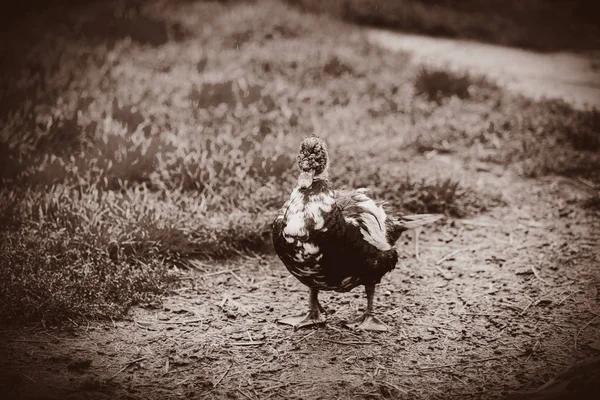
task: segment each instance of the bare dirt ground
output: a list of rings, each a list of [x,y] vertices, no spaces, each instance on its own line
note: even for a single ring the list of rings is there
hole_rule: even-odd
[[[463,70],[487,76],[508,89],[535,99],[543,98],[562,99],[579,108],[600,107],[600,55],[599,51],[542,53],[532,51],[457,39],[434,38],[425,36],[378,30],[370,30],[368,36],[372,42],[391,50],[409,51],[417,62],[458,70]]]
[[[359,289],[345,294],[322,293],[322,303],[330,313],[326,327],[295,331],[276,323],[277,318],[303,310],[308,293],[274,257],[240,259],[225,263],[197,263],[198,270],[183,276],[181,288],[169,294],[161,309],[136,309],[126,321],[77,325],[58,331],[40,327],[18,331],[3,331],[1,371],[12,371],[0,383],[9,398],[247,398],[309,398],[500,398],[513,391],[537,388],[568,365],[600,352],[600,317],[599,296],[600,219],[574,203],[587,190],[563,180],[523,180],[495,165],[466,163],[457,159],[439,156],[428,161],[429,168],[451,168],[458,174],[472,175],[478,184],[500,189],[506,204],[471,220],[450,220],[428,228],[420,236],[418,261],[411,236],[404,236],[406,254],[397,269],[384,278],[376,297],[377,310],[391,330],[383,334],[349,331],[340,322],[358,314],[366,300]]]

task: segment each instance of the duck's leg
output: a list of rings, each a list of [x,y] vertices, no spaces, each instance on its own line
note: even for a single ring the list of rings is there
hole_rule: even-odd
[[[380,332],[388,331],[388,327],[381,321],[373,315],[373,302],[375,290],[375,284],[369,284],[365,285],[365,289],[367,297],[367,308],[363,316],[360,317],[355,320],[345,324],[348,327],[354,329],[358,329],[374,331],[382,331]]]
[[[317,305],[320,312],[326,314],[329,312],[323,307],[322,306],[318,300],[317,301]]]
[[[297,329],[304,327],[315,325],[323,324],[327,321],[320,313],[325,311],[320,304],[318,300],[318,289],[310,288],[309,305],[309,310],[307,313],[278,320],[279,323],[290,325]]]

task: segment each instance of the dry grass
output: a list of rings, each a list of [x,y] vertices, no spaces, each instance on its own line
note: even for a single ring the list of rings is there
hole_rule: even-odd
[[[149,258],[144,261],[140,259],[119,260],[85,242],[78,241],[78,237],[65,231],[30,229],[21,229],[13,233],[2,232],[0,238],[0,261],[3,267],[0,271],[0,290],[1,294],[0,315],[5,322],[18,321],[34,321],[45,325],[70,320],[85,320],[101,318],[122,317],[132,304],[154,304],[167,288],[170,281],[159,257]]]
[[[419,181],[411,181],[408,177],[407,179],[398,182],[395,187],[389,190],[396,194],[394,198],[396,204],[413,213],[442,213],[454,217],[464,217],[468,215],[476,214],[503,203],[499,196],[495,196],[491,192],[483,196],[475,191],[464,188],[459,181],[449,178],[430,181],[423,179]]]
[[[9,243],[39,241],[40,246],[3,246],[1,255],[8,260],[7,276],[20,276],[29,256],[38,265],[23,281],[4,280],[2,317],[15,316],[9,310],[22,310],[22,315],[53,320],[76,316],[94,317],[120,314],[129,304],[161,290],[169,266],[185,264],[188,258],[225,258],[241,254],[269,252],[269,224],[293,185],[296,148],[302,137],[316,132],[328,141],[333,162],[332,175],[336,186],[373,187],[378,198],[390,201],[403,212],[443,212],[453,216],[475,214],[501,203],[494,191],[475,188],[444,171],[431,175],[429,169],[415,170],[408,179],[405,170],[432,151],[491,159],[527,172],[578,174],[595,180],[589,161],[597,162],[597,116],[546,103],[530,103],[507,96],[485,81],[444,72],[415,70],[405,54],[391,54],[371,46],[356,29],[322,16],[306,14],[277,2],[222,4],[212,2],[170,3],[156,1],[135,9],[120,3],[116,14],[107,11],[113,4],[58,16],[36,16],[42,34],[15,32],[32,50],[23,53],[23,42],[2,42],[11,61],[5,65],[0,90],[4,101],[0,116],[0,218]],[[83,255],[64,259],[58,271],[73,278],[54,280],[63,301],[43,290],[17,305],[17,293],[25,290],[28,280],[42,282],[48,277],[43,260],[61,255],[67,248]],[[107,268],[115,271],[101,288],[94,278],[78,289],[72,283],[86,271],[94,277]],[[90,300],[66,310],[81,290],[91,290]],[[145,37],[149,25],[164,27],[164,38]],[[105,19],[119,30],[93,30],[86,24],[101,24]],[[109,297],[127,281],[125,297]],[[527,143],[543,137],[543,145],[532,150]],[[548,159],[547,148],[565,155]],[[61,34],[49,34],[58,23]],[[596,151],[580,151],[587,145]]]
[[[446,70],[436,69],[421,68],[418,73],[415,80],[415,93],[418,95],[423,95],[430,101],[436,101],[439,105],[445,99],[455,96],[460,99],[467,99],[474,95],[477,90],[487,89],[491,91],[498,91],[499,89],[491,83],[486,81],[483,77],[473,77],[466,73],[460,74]]]

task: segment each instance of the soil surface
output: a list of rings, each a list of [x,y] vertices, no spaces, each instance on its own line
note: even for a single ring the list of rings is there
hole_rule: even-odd
[[[345,294],[321,293],[321,302],[329,312],[326,326],[295,331],[275,322],[279,318],[305,310],[308,290],[295,280],[275,257],[243,258],[223,263],[195,263],[197,270],[183,274],[181,286],[167,297],[160,309],[136,309],[128,320],[72,326],[58,331],[42,327],[3,331],[0,387],[9,398],[132,398],[157,399],[180,398],[312,399],[321,398],[501,398],[512,392],[535,389],[573,363],[600,353],[600,319],[599,294],[600,218],[581,208],[576,201],[590,189],[563,179],[524,180],[498,166],[483,164],[474,165],[446,156],[435,156],[426,163],[433,169],[449,168],[501,193],[506,204],[470,220],[447,220],[424,229],[419,238],[418,259],[412,235],[402,237],[404,255],[396,270],[385,277],[376,294],[376,310],[391,330],[385,334],[351,331],[341,324],[359,314],[366,304],[360,288]]]
[[[543,98],[562,99],[581,109],[592,107],[600,108],[600,51],[543,53],[457,39],[434,38],[425,36],[378,30],[371,30],[368,35],[372,42],[391,50],[411,51],[415,60],[421,63],[474,73],[486,76],[509,89],[535,99]]]

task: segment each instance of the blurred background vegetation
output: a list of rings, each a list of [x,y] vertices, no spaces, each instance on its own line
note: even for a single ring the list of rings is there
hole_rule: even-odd
[[[594,50],[600,47],[600,24],[597,17],[600,7],[595,0],[419,0],[282,0],[289,4],[310,12],[325,13],[352,23],[442,37],[462,38],[486,42],[545,51],[578,50]],[[30,0],[26,1],[12,1],[5,5],[1,17],[5,25],[17,22],[21,16],[36,12],[46,12],[53,9],[72,9],[98,0]],[[147,0],[126,0],[130,6],[142,7]],[[242,2],[245,0],[211,0],[222,4]],[[195,0],[175,0],[188,3]]]
[[[323,136],[330,146],[335,186],[369,187],[402,212],[441,212],[453,217],[472,215],[503,204],[502,189],[479,182],[469,170],[459,177],[446,168],[434,168],[429,160],[438,153],[466,161],[475,169],[482,163],[497,165],[526,177],[558,174],[600,184],[599,111],[577,111],[559,101],[533,101],[506,93],[485,78],[414,66],[407,54],[387,52],[371,45],[356,27],[334,19],[330,13],[314,13],[317,2],[247,1],[142,1],[81,2],[65,0],[40,9],[31,2],[16,3],[15,18],[5,25],[1,45],[0,122],[0,320],[61,322],[62,320],[119,317],[133,304],[156,302],[190,258],[222,258],[270,253],[270,223],[295,182],[295,153],[302,138],[313,133]],[[489,2],[456,2],[455,14],[445,12],[451,2],[436,6],[414,1],[406,13],[427,7],[422,17],[441,19],[473,14],[467,4],[478,4],[481,13]],[[364,2],[346,2],[341,11],[364,10]],[[478,19],[481,29],[493,25]],[[393,2],[379,2],[383,11]]]
[[[288,0],[288,2],[307,10],[329,13],[350,22],[372,26],[434,36],[470,39],[485,42],[533,49],[541,51],[582,50],[598,49],[600,45],[600,24],[597,17],[600,7],[596,1],[590,0],[563,1],[559,0],[355,0],[334,0],[330,1],[308,0]]]

